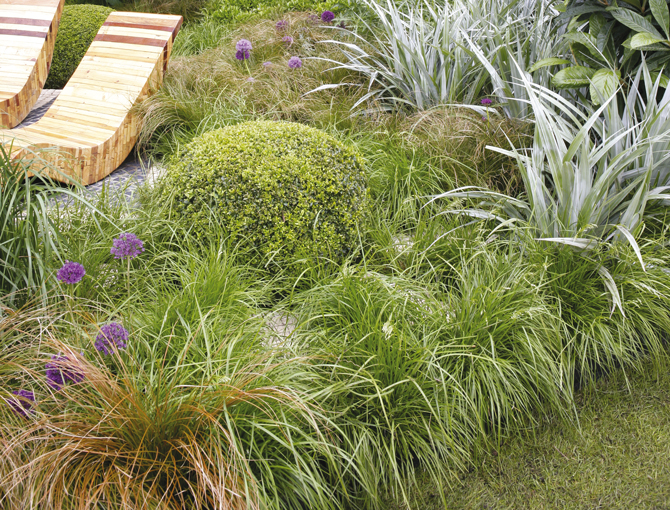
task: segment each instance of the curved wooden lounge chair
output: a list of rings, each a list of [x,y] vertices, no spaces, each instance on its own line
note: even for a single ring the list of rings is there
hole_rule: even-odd
[[[0,128],[11,128],[23,121],[37,101],[46,80],[51,64],[56,36],[65,0],[0,0]]]
[[[12,157],[31,157],[34,149],[40,149],[39,156],[53,164],[60,171],[50,171],[48,176],[61,181],[73,180],[85,185],[99,181],[117,168],[130,153],[138,137],[139,127],[137,116],[130,111],[133,105],[146,97],[161,85],[171,52],[174,39],[182,23],[180,16],[122,12],[112,12],[104,23],[83,59],[64,89],[41,119],[29,126],[8,131],[0,129],[0,143],[12,144]]]

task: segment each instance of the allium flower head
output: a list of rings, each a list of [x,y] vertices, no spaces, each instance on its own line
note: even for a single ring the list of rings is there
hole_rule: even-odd
[[[288,61],[288,67],[292,69],[302,68],[302,61],[299,57],[295,56],[292,56]]]
[[[236,50],[239,51],[248,51],[252,50],[252,45],[250,41],[245,39],[241,39],[237,42],[236,46]]]
[[[236,44],[236,53],[235,55],[236,59],[241,61],[246,60],[250,58],[250,50],[252,50],[252,45],[250,41],[245,39],[240,39]]]
[[[321,15],[321,20],[326,23],[330,23],[335,17],[334,13],[330,11],[326,10]]]
[[[32,406],[35,401],[34,392],[27,390],[19,390],[17,391],[11,392],[18,397],[7,401],[9,405],[15,413],[21,416],[27,417],[29,413],[33,413]]]
[[[487,106],[492,104],[492,100],[489,98],[485,98],[481,100],[481,104]]]
[[[113,240],[113,246],[110,251],[115,257],[115,259],[134,258],[144,251],[143,243],[135,234],[129,233],[123,233]]]
[[[282,41],[288,44],[286,45],[290,47],[293,43],[294,41],[293,37],[287,35],[282,38]]]
[[[57,271],[57,280],[64,283],[69,284],[75,284],[80,282],[84,276],[86,272],[84,268],[80,263],[74,262],[66,261],[64,265]]]
[[[314,14],[310,14],[308,17],[308,21],[312,24],[316,24],[319,22],[319,18],[318,16]]]
[[[123,349],[127,347],[126,341],[128,340],[129,334],[127,330],[118,323],[113,322],[106,325],[102,326],[94,344],[96,349],[106,355],[111,354],[115,348]]]
[[[275,28],[279,31],[284,30],[289,27],[287,26],[289,25],[288,21],[284,20],[280,20],[279,22],[278,20],[275,26]]]
[[[53,355],[51,358],[52,362],[47,363],[45,366],[47,383],[57,391],[59,390],[68,382],[78,383],[84,381],[84,374],[76,369],[71,367],[65,366],[69,360],[66,356]]]

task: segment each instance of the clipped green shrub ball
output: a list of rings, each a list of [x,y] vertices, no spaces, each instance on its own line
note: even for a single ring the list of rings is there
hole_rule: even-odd
[[[192,141],[179,158],[169,164],[161,193],[171,194],[173,200],[172,213],[192,225],[198,235],[207,236],[212,216],[243,247],[250,248],[251,257],[273,272],[300,258],[322,257],[338,262],[351,253],[357,239],[357,224],[368,211],[368,195],[366,174],[361,160],[356,152],[322,131],[296,123],[265,121],[253,121],[209,132]]]
[[[99,30],[113,9],[104,6],[83,4],[81,5],[68,5],[64,7],[55,43],[52,64],[45,86],[46,89],[63,89],[81,61]]]

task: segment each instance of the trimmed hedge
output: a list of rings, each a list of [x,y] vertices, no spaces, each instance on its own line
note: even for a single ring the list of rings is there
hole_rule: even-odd
[[[331,4],[327,2],[316,0],[213,0],[205,10],[207,17],[226,24],[236,24],[252,19],[275,17],[279,12],[305,11],[321,11]]]
[[[296,123],[267,121],[253,121],[209,132],[192,141],[179,158],[169,163],[162,193],[172,196],[172,214],[192,225],[198,235],[207,237],[211,209],[217,222],[239,242],[251,249],[251,257],[257,263],[265,264],[272,259],[270,271],[274,272],[300,257],[325,257],[338,262],[351,253],[357,239],[357,225],[368,209],[367,177],[361,160],[356,152],[322,131]]]
[[[114,9],[102,6],[81,4],[83,5],[66,5],[64,8],[54,48],[54,54],[51,69],[45,84],[45,89],[62,89],[67,83],[79,64],[105,20]]]

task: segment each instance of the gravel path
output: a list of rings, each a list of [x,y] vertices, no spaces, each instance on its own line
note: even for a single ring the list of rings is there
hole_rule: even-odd
[[[126,197],[131,198],[138,187],[146,181],[147,177],[151,177],[155,170],[137,158],[135,154],[131,153],[118,169],[104,179],[96,183],[87,186],[86,189],[92,192],[99,193],[105,185],[109,190],[126,187],[125,192]],[[38,121],[46,112],[58,96],[61,90],[48,90],[44,89],[41,93],[37,103],[30,113],[19,127],[26,127]]]

